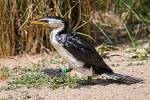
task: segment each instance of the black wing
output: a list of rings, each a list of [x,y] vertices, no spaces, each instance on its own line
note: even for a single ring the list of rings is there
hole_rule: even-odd
[[[71,34],[62,34],[61,39],[60,39],[62,43],[64,48],[68,50],[72,55],[80,61],[85,63],[86,64],[94,65],[99,67],[102,68],[111,70],[105,63],[102,58],[95,49],[94,46],[93,46],[90,44],[83,38],[78,34],[73,33]]]

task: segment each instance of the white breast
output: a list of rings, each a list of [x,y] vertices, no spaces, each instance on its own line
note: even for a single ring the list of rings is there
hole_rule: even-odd
[[[58,32],[58,30],[53,30],[50,35],[50,39],[51,43],[60,55],[61,57],[65,59],[68,63],[72,65],[72,67],[81,67],[85,64],[84,63],[78,60],[69,52],[62,46],[63,45],[59,43],[56,39],[56,35]]]

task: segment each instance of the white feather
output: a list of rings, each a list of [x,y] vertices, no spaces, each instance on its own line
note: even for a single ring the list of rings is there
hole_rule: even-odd
[[[78,60],[69,52],[62,46],[63,45],[59,43],[56,39],[56,33],[57,35],[59,31],[60,32],[64,27],[64,24],[63,26],[53,30],[50,35],[50,39],[51,43],[60,55],[61,57],[65,59],[68,63],[72,65],[72,67],[81,67],[85,64],[84,63]]]

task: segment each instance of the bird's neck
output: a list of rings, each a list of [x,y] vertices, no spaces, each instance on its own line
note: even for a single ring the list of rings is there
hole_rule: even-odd
[[[50,34],[50,40],[54,39],[54,38],[58,40],[59,36],[62,34],[70,33],[69,32],[68,33],[69,29],[67,25],[66,27],[64,23],[63,25],[57,28],[53,29],[51,33]]]
[[[57,35],[69,33],[67,32],[70,31],[68,23],[64,21],[64,22],[60,24],[62,25],[52,30],[54,31],[51,32],[55,33],[59,34]]]

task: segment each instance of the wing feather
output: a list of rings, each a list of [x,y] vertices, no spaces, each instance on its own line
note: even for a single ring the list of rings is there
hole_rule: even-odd
[[[108,69],[111,70],[105,63],[102,58],[98,53],[94,47],[94,46],[90,44],[83,38],[78,34],[74,34],[75,33],[71,34],[64,34],[62,35],[60,40],[63,40],[61,41],[62,43],[64,48],[69,51],[72,55],[80,61],[86,64],[88,64],[96,66],[100,68]]]

